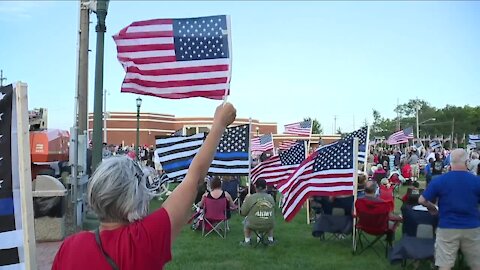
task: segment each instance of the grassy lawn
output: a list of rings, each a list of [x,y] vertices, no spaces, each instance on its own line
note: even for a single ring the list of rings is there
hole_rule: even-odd
[[[367,250],[362,255],[352,256],[352,243],[351,236],[343,240],[322,240],[311,236],[311,225],[306,225],[306,212],[304,208],[291,222],[287,223],[283,220],[280,209],[277,208],[275,237],[278,242],[272,247],[243,247],[238,244],[243,240],[243,226],[241,222],[243,218],[237,214],[232,215],[230,222],[230,229],[226,239],[222,239],[217,235],[212,234],[205,238],[200,231],[193,231],[187,225],[173,244],[173,260],[166,266],[166,270],[183,269],[271,269],[369,269],[373,270],[388,269],[403,269],[398,265],[391,265],[386,258],[377,256],[372,250]],[[154,199],[151,205],[152,210],[160,207],[161,202]],[[397,199],[395,203],[398,210],[401,203]],[[405,192],[407,188],[402,188],[401,193]],[[430,269],[427,267],[419,269]],[[400,238],[399,233],[396,239]]]

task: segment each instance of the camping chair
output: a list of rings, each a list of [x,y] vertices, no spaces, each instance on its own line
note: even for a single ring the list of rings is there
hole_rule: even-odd
[[[240,209],[241,205],[240,204],[240,183],[239,179],[231,179],[233,180],[226,181],[222,181],[222,189],[230,194],[231,197],[234,203],[238,205],[238,209]]]
[[[227,202],[226,198],[214,199],[209,198],[205,197],[204,201],[203,210],[202,235],[207,236],[214,230],[221,238],[226,238],[227,226]]]
[[[426,208],[419,206],[415,206],[404,204],[402,207],[403,222],[402,231],[402,238],[393,247],[389,257],[391,263],[401,262],[404,269],[408,266],[406,261],[412,260],[409,265],[415,262],[419,262],[426,260],[432,261],[434,257],[434,253],[435,233],[438,222],[438,216],[434,216],[429,213]]]
[[[374,245],[384,237],[385,237],[384,248],[385,246],[385,256],[387,256],[389,248],[392,247],[393,238],[396,228],[397,222],[392,228],[389,226],[390,216],[390,204],[380,200],[374,200],[366,198],[362,198],[357,200],[355,204],[356,212],[355,216],[356,220],[355,230],[356,234],[356,239],[354,239],[353,254],[362,254],[366,249],[371,248],[375,251],[376,254],[380,256]],[[371,235],[375,236],[374,241],[369,241],[366,235]],[[360,250],[357,249],[357,245],[360,245]],[[363,245],[365,241],[366,245]]]
[[[328,239],[335,239],[340,240],[346,238],[346,236],[352,232],[353,221],[352,216],[353,200],[353,196],[348,197],[337,198],[332,202],[328,201],[328,197],[321,197],[320,203],[322,206],[322,211],[314,223],[312,230],[312,234],[314,237],[318,237],[322,240],[325,240],[327,234]]]

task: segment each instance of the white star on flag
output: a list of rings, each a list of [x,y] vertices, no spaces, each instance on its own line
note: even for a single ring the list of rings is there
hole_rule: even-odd
[[[0,93],[0,100],[1,100],[7,95],[1,92]]]
[[[0,180],[0,190],[2,188],[2,184],[4,181],[5,180]]]
[[[0,113],[0,122],[2,119],[2,117],[4,113]]]

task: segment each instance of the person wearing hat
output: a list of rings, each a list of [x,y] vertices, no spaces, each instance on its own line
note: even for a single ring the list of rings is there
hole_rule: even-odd
[[[255,194],[248,194],[241,208],[240,214],[246,217],[244,223],[244,236],[245,238],[241,245],[250,245],[251,241],[251,235],[252,231],[261,232],[268,232],[268,244],[273,246],[274,242],[273,233],[275,219],[274,214],[274,210],[275,202],[272,196],[266,192],[266,181],[263,179],[258,179],[255,184],[256,192]]]

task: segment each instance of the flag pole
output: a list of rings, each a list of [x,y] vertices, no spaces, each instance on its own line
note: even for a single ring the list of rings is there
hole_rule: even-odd
[[[251,145],[252,133],[251,135],[252,128],[251,130],[252,124],[252,119],[250,116],[249,121],[249,141],[248,139],[249,143],[248,151],[249,157],[248,157],[249,162],[248,183],[248,194],[251,194],[251,166],[252,160]]]
[[[223,99],[223,104],[224,106],[227,101],[227,99],[229,91],[231,78],[232,68],[232,49],[231,30],[231,18],[228,14],[226,17],[227,30],[228,34],[228,40],[229,58],[230,62],[229,67],[229,71],[227,77],[227,81],[228,87],[225,88],[225,93]]]
[[[367,165],[368,157],[370,152],[369,139],[370,132],[370,128],[367,124],[367,131],[365,143],[366,143],[365,148],[365,155],[364,166],[363,171],[366,176],[367,174]]]
[[[28,122],[28,103],[27,84],[18,81],[15,88],[17,122],[18,154],[18,173],[20,188],[21,212],[21,218],[23,226],[23,232],[24,258],[26,269],[37,269],[36,261],[35,238],[34,224],[33,219],[34,215],[33,210],[32,187],[30,154],[27,152],[30,148]]]
[[[359,147],[358,145],[359,141],[357,137],[355,137],[353,143],[353,194],[354,198],[353,205],[353,211],[354,217],[353,222],[352,241],[353,251],[355,254],[356,248],[356,229],[355,231],[356,223],[356,211],[355,204],[357,199],[358,187],[358,151]]]
[[[305,150],[306,148],[305,155],[306,153],[305,159],[307,159],[309,155],[310,144],[313,127],[313,119],[310,119],[311,123],[311,124],[308,141]],[[306,219],[307,217],[307,224],[310,224],[310,207],[309,198],[307,198],[306,202],[307,214]]]
[[[276,155],[276,151],[273,137],[273,133],[271,133],[271,136],[273,148],[273,155],[275,156]]]

